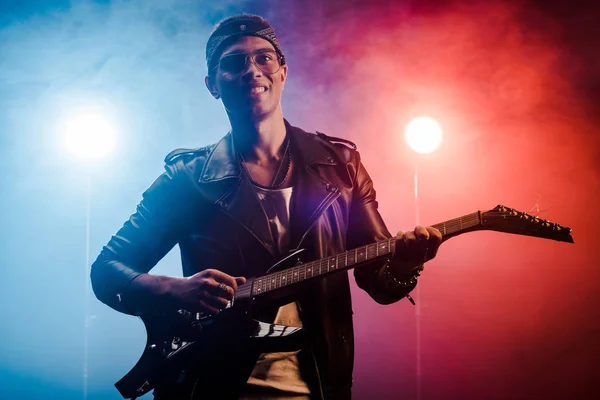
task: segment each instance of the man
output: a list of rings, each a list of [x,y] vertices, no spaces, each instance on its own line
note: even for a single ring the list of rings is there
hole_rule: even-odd
[[[360,160],[358,151],[343,144],[345,140],[307,133],[284,120],[280,104],[288,69],[282,49],[273,29],[263,18],[251,15],[238,15],[219,22],[208,40],[206,54],[209,74],[204,81],[213,98],[222,100],[231,124],[231,131],[216,144],[196,150],[172,152],[166,159],[166,170],[145,193],[136,211],[104,248],[92,267],[91,275],[94,291],[99,299],[119,311],[136,315],[160,311],[192,310],[214,315],[223,310],[247,278],[264,275],[272,264],[294,249],[307,248],[311,261],[391,237],[378,211],[372,182]],[[210,379],[185,381],[155,389],[156,399],[223,398],[348,399],[351,395],[353,359],[353,329],[349,281],[346,273],[337,273],[308,283],[285,304],[274,304],[256,312],[278,323],[304,327],[308,338],[300,350],[236,355],[226,362],[228,371],[212,373]],[[395,239],[395,252],[390,260],[379,258],[355,269],[356,283],[380,304],[389,304],[404,298],[413,289],[424,262],[434,257],[441,240],[440,232],[430,227],[417,227],[411,232],[400,232]],[[181,250],[184,278],[151,275],[147,272],[178,242]]]

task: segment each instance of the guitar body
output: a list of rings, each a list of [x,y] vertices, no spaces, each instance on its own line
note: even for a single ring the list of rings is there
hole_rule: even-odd
[[[243,354],[257,354],[261,352],[290,351],[300,349],[304,340],[304,333],[301,328],[265,323],[252,318],[252,301],[249,290],[245,295],[244,290],[239,290],[234,303],[215,316],[207,316],[182,310],[175,313],[166,313],[154,315],[145,315],[141,317],[147,332],[146,346],[136,365],[114,385],[124,398],[134,398],[144,395],[154,388],[162,386],[167,387],[186,379],[211,381],[211,377],[217,379],[230,369],[229,360],[236,360]],[[303,249],[290,255],[273,266],[270,270],[278,270],[298,262]],[[245,288],[252,288],[252,279],[248,279]]]

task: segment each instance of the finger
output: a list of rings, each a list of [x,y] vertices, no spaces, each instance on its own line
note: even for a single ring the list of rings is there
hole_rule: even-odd
[[[418,255],[415,257],[423,263],[427,261],[429,257],[428,258],[429,249],[431,245],[429,241],[430,237],[430,233],[426,227],[419,225],[415,227],[414,232],[416,238],[417,252]]]
[[[218,270],[213,269],[211,270],[210,271],[210,275],[213,279],[219,283],[224,283],[228,286],[232,287],[234,291],[236,291],[238,286],[236,281],[234,277],[223,272]]]
[[[442,241],[442,236],[441,232],[437,229],[432,227],[428,227],[426,228],[429,234],[430,241],[434,244],[440,245]]]
[[[208,313],[214,315],[218,314],[220,311],[219,309],[212,306],[203,300],[200,300],[200,310]]]
[[[430,233],[426,227],[420,225],[415,227],[414,232],[415,237],[420,241],[427,240],[430,238]]]
[[[247,280],[245,277],[235,277],[235,280],[239,288],[240,284],[241,285],[245,284]]]
[[[221,309],[225,308],[228,304],[230,299],[228,299],[222,296],[218,295],[214,295],[209,292],[205,291],[203,291],[200,297],[200,299],[204,301],[208,304],[219,309]]]
[[[206,279],[205,291],[213,296],[221,297],[229,299],[233,298],[234,294],[234,289],[223,282],[220,282],[212,278]]]
[[[427,260],[430,260],[436,256],[439,247],[442,241],[442,236],[440,231],[435,228],[431,227],[427,227],[427,232],[428,230],[429,237],[427,241],[427,252],[426,256]]]
[[[401,242],[403,246],[402,258],[412,264],[419,265],[427,261],[428,241],[429,233],[425,227],[421,226],[416,226],[414,230],[405,232],[403,240]]]
[[[407,251],[410,247],[410,242],[414,240],[414,233],[409,231],[403,232],[405,231],[399,231],[395,237],[395,252],[396,256],[405,256]]]
[[[403,240],[404,240],[404,242],[408,244],[416,241],[416,236],[414,231],[408,231],[406,232],[405,232]]]

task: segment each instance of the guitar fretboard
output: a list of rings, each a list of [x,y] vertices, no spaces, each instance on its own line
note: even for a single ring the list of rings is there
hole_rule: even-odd
[[[437,229],[441,232],[443,237],[449,236],[454,234],[459,233],[474,227],[481,223],[481,212],[475,212],[458,218],[453,219],[431,226]]]
[[[388,239],[350,250],[333,256],[310,262],[260,277],[255,278],[251,292],[254,297],[297,283],[338,271],[349,269],[359,264],[387,256],[395,251],[395,238]],[[445,237],[465,231],[476,226],[481,223],[480,212],[475,212],[459,218],[449,220],[445,222],[433,225]]]

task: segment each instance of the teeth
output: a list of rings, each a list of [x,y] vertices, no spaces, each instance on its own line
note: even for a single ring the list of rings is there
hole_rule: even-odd
[[[251,89],[251,93],[254,94],[261,93],[265,91],[265,88],[263,87],[254,87]]]

